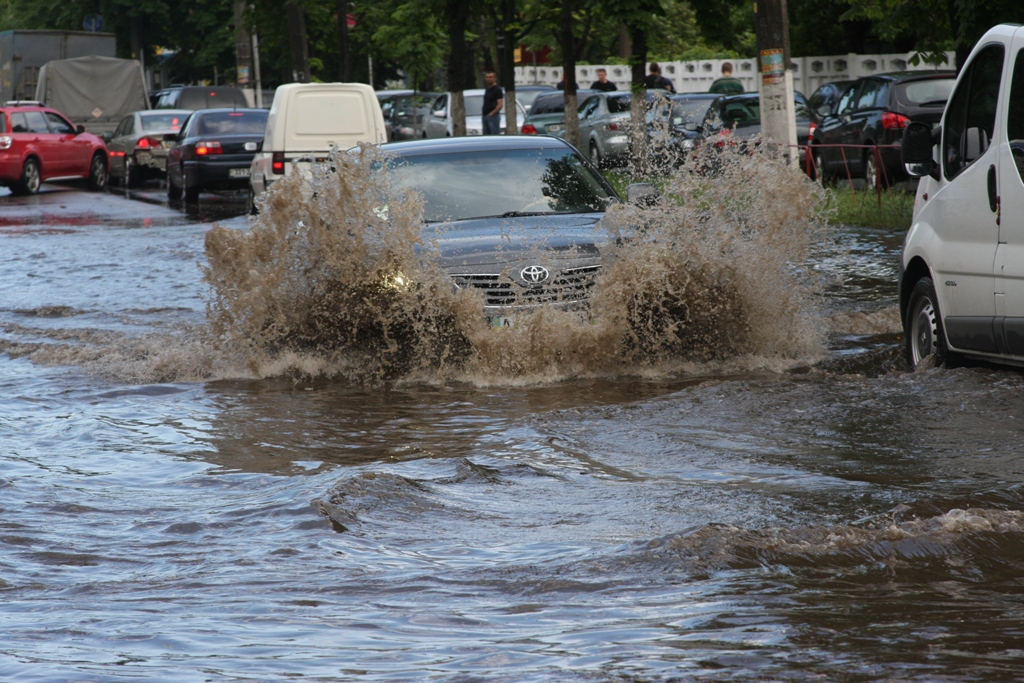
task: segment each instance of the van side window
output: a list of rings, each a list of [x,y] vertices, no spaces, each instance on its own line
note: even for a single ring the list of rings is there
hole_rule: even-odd
[[[1010,99],[1007,110],[1007,136],[1014,162],[1022,181],[1024,181],[1024,49],[1020,49],[1016,56],[1011,83]]]
[[[990,45],[982,50],[968,66],[947,106],[947,113],[942,138],[943,163],[945,179],[951,180],[987,150],[993,135],[1004,54],[1004,47],[1000,45]]]

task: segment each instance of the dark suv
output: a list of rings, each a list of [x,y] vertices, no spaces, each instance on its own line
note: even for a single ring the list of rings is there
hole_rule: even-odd
[[[848,86],[833,109],[821,118],[814,135],[813,153],[818,177],[824,180],[838,176],[863,178],[872,190],[878,180],[887,186],[906,177],[898,147],[907,124],[913,120],[932,125],[939,123],[956,77],[955,72],[905,72],[860,78]],[[879,145],[880,168],[876,162],[874,145]]]
[[[91,189],[98,190],[106,188],[108,166],[107,153],[103,140],[95,135],[85,132],[82,126],[75,126],[56,110],[44,106],[37,102],[9,102],[0,106],[0,186],[9,186],[14,194],[33,194],[38,192],[42,182],[55,179],[86,178]]]
[[[196,110],[229,107],[246,108],[250,106],[244,92],[239,88],[232,86],[174,86],[158,92],[151,96],[153,109],[175,109]]]

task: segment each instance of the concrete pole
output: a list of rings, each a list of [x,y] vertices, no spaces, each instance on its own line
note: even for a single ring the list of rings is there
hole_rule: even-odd
[[[795,146],[797,142],[792,71],[789,69],[790,57],[788,23],[786,0],[759,0],[755,4],[755,24],[760,72],[760,103],[762,130],[764,137],[778,144],[784,145],[790,159],[795,160],[798,154]]]

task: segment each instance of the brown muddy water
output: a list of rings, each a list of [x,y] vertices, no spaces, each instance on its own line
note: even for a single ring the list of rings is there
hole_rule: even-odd
[[[310,245],[314,231],[263,241],[275,257],[243,272],[240,256],[270,224],[230,218],[215,231],[199,217],[114,196],[55,190],[31,199],[0,198],[0,681],[61,681],[1012,681],[1024,679],[1024,385],[1019,371],[984,367],[903,371],[894,289],[901,232],[842,227],[765,235],[812,197],[783,178],[773,182],[739,212],[729,208],[737,186],[703,206],[703,217],[655,218],[647,251],[621,253],[593,319],[542,317],[499,339],[478,326],[470,304],[444,290],[387,304],[396,316],[419,304],[436,313],[428,333],[456,326],[468,342],[446,356],[435,342],[410,351],[397,366],[392,345],[329,344],[331,315],[320,315],[285,260],[311,267],[311,252],[328,280],[368,262],[412,269],[427,283],[437,273],[402,241],[416,238],[399,223],[360,244]],[[732,330],[728,337],[676,334],[636,353],[637,339],[623,341],[622,290],[652,291],[686,292],[693,311]],[[700,244],[670,231],[692,219],[706,232]],[[316,217],[316,201],[292,197],[292,217]],[[668,239],[696,277],[679,281]],[[343,257],[359,246],[360,262]]]

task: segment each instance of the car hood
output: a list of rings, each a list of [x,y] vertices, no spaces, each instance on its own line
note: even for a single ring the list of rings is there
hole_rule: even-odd
[[[539,260],[547,261],[566,260],[597,263],[601,257],[601,245],[609,238],[599,225],[604,213],[570,214],[501,218],[484,218],[429,224],[424,227],[423,234],[425,241],[436,244],[440,254],[442,267],[450,271],[482,272],[493,266],[505,266]]]

